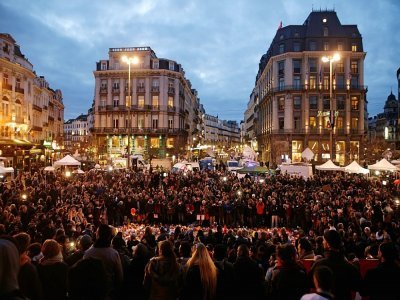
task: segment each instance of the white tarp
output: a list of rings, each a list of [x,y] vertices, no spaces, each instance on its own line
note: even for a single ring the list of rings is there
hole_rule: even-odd
[[[389,162],[384,158],[383,159],[376,163],[377,164],[370,165],[369,164],[368,169],[373,170],[390,171],[398,171],[398,168],[394,165]]]
[[[316,167],[317,170],[324,171],[343,171],[343,168],[336,165],[330,160],[328,160],[328,161],[321,165],[317,166]]]
[[[14,169],[11,167],[6,167],[0,166],[0,174],[10,173],[14,173]]]
[[[345,172],[350,173],[364,174],[368,174],[369,172],[369,170],[362,167],[355,161],[349,164],[349,165],[345,167]]]
[[[55,162],[54,163],[55,166],[79,166],[82,164],[71,156],[69,155],[68,155],[63,158]]]

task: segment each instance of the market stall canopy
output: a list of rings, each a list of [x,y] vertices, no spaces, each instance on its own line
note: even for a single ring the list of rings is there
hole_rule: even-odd
[[[74,170],[73,173],[76,174],[82,174],[86,173],[82,170],[80,169],[76,169],[78,170]]]
[[[330,160],[328,160],[328,161],[321,165],[317,166],[316,167],[317,170],[322,171],[344,171],[344,168],[340,167],[336,165]]]
[[[369,164],[368,169],[372,170],[389,171],[399,171],[399,169],[394,165],[389,162],[384,158],[383,159],[376,163],[377,164],[370,165]]]
[[[98,164],[97,164],[93,167],[96,169],[101,169],[101,166]]]
[[[355,161],[349,164],[349,165],[345,167],[345,172],[350,173],[364,174],[368,174],[369,172],[369,170],[362,167]]]
[[[10,173],[14,173],[14,169],[11,167],[6,167],[0,166],[0,174]]]
[[[269,173],[269,169],[267,167],[255,166],[253,167],[246,167],[237,170],[237,173],[242,174],[249,174],[253,175],[254,174],[258,174]]]
[[[55,166],[78,166],[82,164],[71,156],[69,155],[68,155],[63,158],[55,162],[54,163]]]
[[[314,153],[311,149],[307,147],[302,153],[302,158],[304,158],[308,161],[309,161],[314,158]]]
[[[44,171],[50,172],[55,171],[55,168],[52,166],[48,166],[44,168]]]

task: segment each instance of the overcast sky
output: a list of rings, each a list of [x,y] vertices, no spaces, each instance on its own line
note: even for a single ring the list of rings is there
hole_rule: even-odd
[[[61,89],[64,97],[65,119],[74,118],[89,109],[93,99],[95,63],[101,59],[108,59],[108,48],[121,47],[150,46],[158,57],[175,60],[183,66],[187,77],[199,94],[200,100],[208,114],[217,115],[222,119],[241,120],[254,84],[260,58],[267,50],[281,21],[283,26],[303,24],[312,9],[335,9],[342,24],[356,24],[363,37],[364,50],[367,54],[365,62],[365,83],[368,87],[368,110],[370,116],[383,111],[383,105],[392,88],[397,99],[397,85],[396,72],[400,65],[400,0],[338,0],[334,1],[298,0],[116,0],[103,1],[84,0],[0,0],[0,32],[10,33],[21,47],[22,52],[32,63],[38,75],[44,75],[53,89]]]

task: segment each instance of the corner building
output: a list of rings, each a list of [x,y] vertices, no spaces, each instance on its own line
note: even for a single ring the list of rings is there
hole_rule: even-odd
[[[289,157],[293,161],[301,161],[301,152],[308,147],[315,153],[314,161],[322,162],[330,159],[330,146],[331,122],[335,122],[332,134],[333,161],[343,165],[364,156],[360,153],[366,137],[368,113],[366,95],[368,89],[364,85],[364,61],[366,54],[363,50],[362,37],[356,25],[342,25],[335,11],[328,10],[324,11],[312,11],[303,25],[291,25],[279,28],[266,54],[261,58],[254,91],[254,97],[256,102],[254,123],[261,160],[274,165],[279,164],[283,157]],[[322,57],[333,57],[337,52],[341,59],[332,63],[332,83],[330,83],[330,63],[323,63]],[[330,84],[332,84],[332,100],[330,96]]]
[[[195,133],[199,130],[201,121],[199,117],[199,101],[196,90],[192,89],[190,81],[185,78],[185,73],[181,65],[172,60],[159,58],[150,47],[132,47],[128,48],[109,48],[109,60],[100,60],[94,73],[95,81],[94,126],[92,130],[95,144],[100,159],[110,159],[127,155],[128,146],[131,154],[140,153],[147,156],[163,158],[167,156],[184,154],[188,149]],[[130,75],[128,64],[123,62],[122,56],[130,58],[135,57],[137,64],[130,63]],[[131,83],[127,84],[130,76]]]

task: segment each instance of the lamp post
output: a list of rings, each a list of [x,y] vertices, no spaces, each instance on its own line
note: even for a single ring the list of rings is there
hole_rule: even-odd
[[[329,80],[330,100],[330,115],[329,113],[330,119],[330,141],[329,145],[330,155],[330,159],[333,160],[333,137],[335,112],[333,109],[332,92],[333,83],[332,82],[332,76],[333,62],[338,61],[340,60],[340,56],[337,52],[332,56],[323,56],[321,60],[325,63],[329,62],[330,66],[330,70],[329,74],[330,74]]]
[[[127,152],[127,169],[131,168],[130,167],[130,147],[131,117],[131,104],[132,106],[131,97],[131,64],[137,64],[138,62],[138,58],[134,56],[135,57],[131,57],[123,56],[122,61],[128,64],[128,100],[126,100],[126,106],[128,109],[128,131]]]

